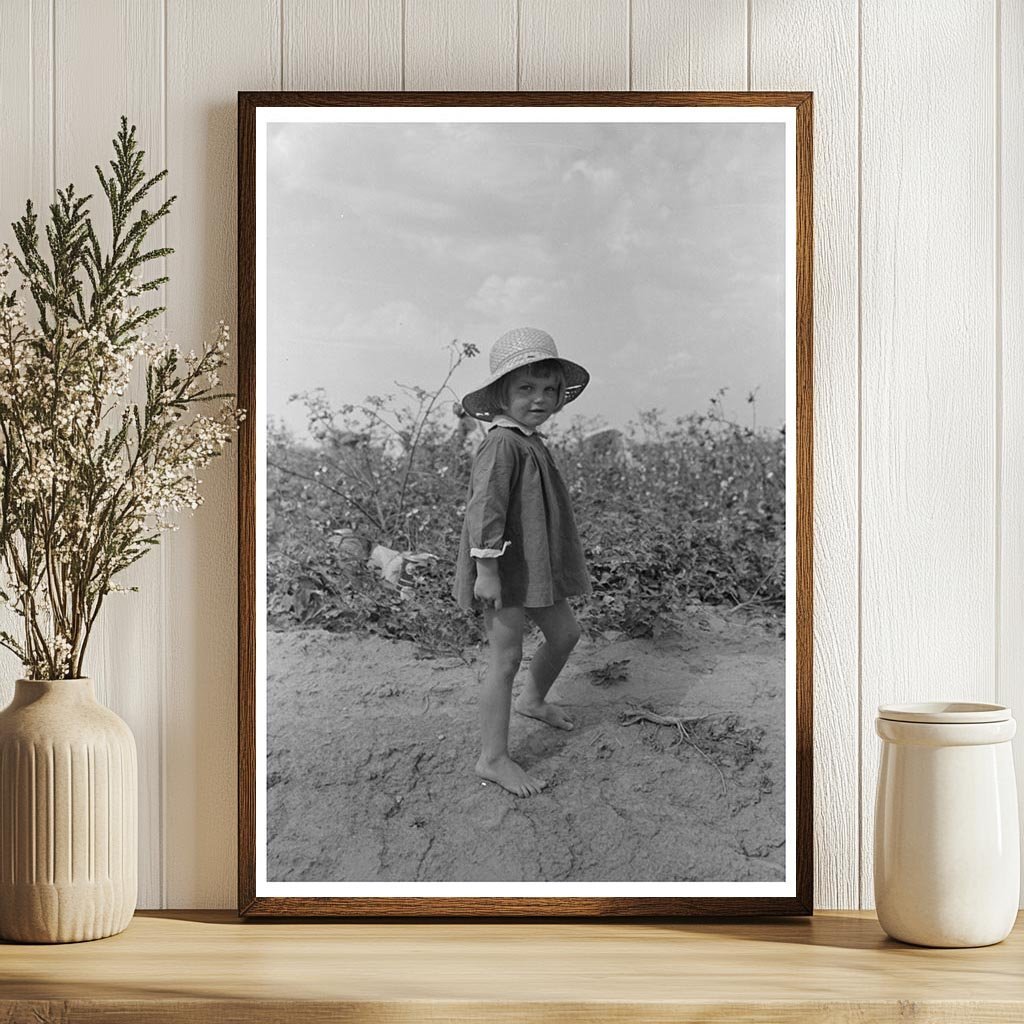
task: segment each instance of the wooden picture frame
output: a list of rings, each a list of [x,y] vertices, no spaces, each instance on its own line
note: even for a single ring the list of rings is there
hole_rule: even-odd
[[[813,908],[812,779],[812,95],[805,92],[695,93],[388,93],[240,92],[238,98],[238,402],[249,413],[241,428],[239,468],[238,779],[239,814],[238,883],[239,914],[250,917],[308,916],[414,918],[655,917],[809,915]],[[362,895],[352,879],[305,879],[295,884],[267,878],[267,741],[266,676],[266,592],[258,592],[259,580],[266,578],[266,513],[257,504],[267,468],[256,464],[265,448],[267,406],[267,346],[265,279],[267,262],[265,149],[267,125],[296,116],[319,123],[348,123],[357,110],[365,121],[394,124],[400,117],[435,124],[448,117],[482,121],[510,117],[541,120],[574,115],[578,124],[597,124],[613,110],[629,124],[745,123],[745,118],[785,126],[785,268],[774,268],[785,279],[786,438],[785,663],[784,709],[778,711],[785,719],[784,877],[757,887],[736,879],[632,883],[572,887],[538,880],[519,894],[489,883],[379,883]],[[492,799],[513,802],[517,799],[498,790]]]

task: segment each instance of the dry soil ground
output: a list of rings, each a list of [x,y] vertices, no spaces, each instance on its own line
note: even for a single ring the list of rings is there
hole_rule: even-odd
[[[684,624],[663,625],[652,639],[581,642],[551,695],[576,718],[574,732],[557,731],[535,720],[512,716],[511,753],[529,772],[551,780],[544,793],[524,800],[476,777],[478,680],[483,662],[471,651],[464,660],[419,659],[411,644],[341,636],[318,630],[271,632],[268,638],[268,879],[279,881],[775,881],[784,878],[785,724],[784,641],[773,624],[735,621],[710,609],[693,609]],[[697,719],[680,728],[663,719]]]

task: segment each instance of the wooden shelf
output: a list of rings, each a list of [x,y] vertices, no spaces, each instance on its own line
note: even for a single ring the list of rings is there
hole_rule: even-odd
[[[643,1021],[827,1022],[834,1024],[916,1020],[1006,1024],[1024,1019],[1024,919],[1005,943],[979,949],[930,951],[887,940],[870,912],[824,912],[813,917],[754,922],[532,923],[335,923],[295,921],[239,921],[232,912],[140,912],[124,934],[96,942],[57,946],[0,945],[0,1020],[5,1024],[128,1022],[366,1022],[483,1021],[507,1024]]]

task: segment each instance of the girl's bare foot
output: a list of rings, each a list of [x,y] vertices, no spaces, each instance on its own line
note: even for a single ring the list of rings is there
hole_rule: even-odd
[[[547,781],[530,776],[515,762],[509,756],[505,755],[494,760],[486,760],[482,755],[475,766],[475,771],[481,778],[496,783],[515,795],[522,797],[535,795],[547,786]]]
[[[537,702],[531,701],[523,694],[517,699],[514,705],[514,710],[521,715],[537,719],[558,729],[569,730],[574,729],[574,723],[560,706],[545,701]]]

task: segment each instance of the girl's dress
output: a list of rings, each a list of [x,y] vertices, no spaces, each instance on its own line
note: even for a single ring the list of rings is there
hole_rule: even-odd
[[[492,427],[479,447],[473,463],[453,592],[461,608],[470,609],[476,606],[473,590],[477,572],[471,550],[504,551],[497,559],[503,606],[512,607],[547,607],[568,596],[592,593],[583,551],[571,507],[568,491],[551,455],[538,433],[528,435],[514,427],[502,425]]]

